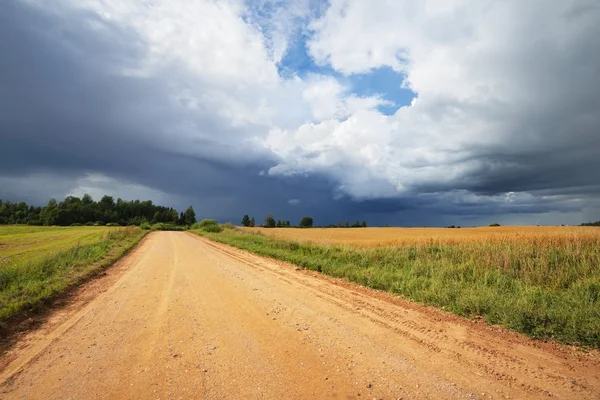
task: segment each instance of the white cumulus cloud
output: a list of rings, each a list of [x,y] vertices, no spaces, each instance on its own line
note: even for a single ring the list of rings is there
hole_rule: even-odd
[[[317,172],[336,178],[342,191],[357,199],[402,196],[413,193],[457,189],[499,193],[524,190],[510,185],[522,185],[532,192],[549,188],[553,185],[596,185],[582,163],[597,163],[592,147],[578,148],[581,163],[577,165],[562,149],[584,145],[600,148],[597,80],[600,62],[600,6],[594,1],[532,2],[510,1],[388,1],[332,0],[329,9],[309,26],[313,35],[308,45],[309,52],[320,65],[329,66],[344,75],[363,74],[382,67],[390,67],[405,76],[404,85],[419,96],[410,106],[400,108],[394,115],[386,116],[369,107],[352,110],[347,118],[330,121],[331,116],[346,116],[342,106],[330,100],[317,108],[324,122],[304,124],[296,129],[272,129],[264,144],[280,157],[280,163],[269,171],[272,175]],[[577,183],[547,179],[548,170],[561,168],[581,177]],[[336,86],[326,79],[313,97],[319,100],[334,96]]]

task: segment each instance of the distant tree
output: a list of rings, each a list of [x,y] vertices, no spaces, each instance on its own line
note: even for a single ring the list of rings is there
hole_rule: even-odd
[[[346,220],[344,223],[344,227],[347,228],[351,225],[349,225],[349,220]]]
[[[283,225],[281,220],[277,220],[276,227],[282,227]]]
[[[354,228],[359,227],[361,226],[358,220],[356,220],[354,224],[351,226]]]
[[[284,226],[286,227],[290,227],[291,225],[289,220],[286,220]]]
[[[367,224],[365,220],[363,220],[361,224],[361,227],[366,228],[367,226]]]
[[[251,217],[249,225],[249,227],[255,227],[256,223],[254,215],[253,217]]]
[[[99,203],[100,207],[104,209],[111,209],[115,207],[114,197],[106,195],[104,196],[103,196]]]
[[[264,226],[267,228],[272,228],[276,227],[276,222],[273,216],[271,215],[267,215],[269,216],[265,217],[265,221]]]
[[[56,224],[57,204],[57,200],[53,198],[49,200],[49,201],[46,207],[45,206],[40,215],[42,224],[46,226],[50,226]]]
[[[250,224],[250,219],[248,215],[244,215],[241,222],[243,226],[248,227]]]
[[[595,221],[597,222],[582,223],[581,226],[600,226],[600,221]]]
[[[115,202],[111,196],[104,196],[99,202],[95,202],[90,195],[86,194],[80,199],[74,196],[68,196],[59,204],[55,199],[51,199],[45,207],[28,206],[25,202],[17,203],[12,203],[0,200],[0,223],[15,224],[44,225],[104,225],[110,223],[120,225],[139,225],[145,222],[174,224],[180,221],[192,221],[196,218],[189,210],[184,213],[180,214],[174,209],[152,204],[152,201],[127,201],[120,199]]]
[[[194,210],[192,206],[189,206],[184,213],[184,224],[187,225],[193,225],[196,221],[196,215]]]
[[[488,226],[493,227],[498,227],[501,225],[497,223],[493,223]]]
[[[313,227],[313,218],[311,217],[303,217],[300,222],[299,225],[301,228],[309,228]]]
[[[82,203],[86,205],[92,204],[94,202],[92,196],[88,194],[86,192],[82,198]]]
[[[340,222],[338,222],[337,225],[338,228],[341,228],[342,227],[342,223]]]

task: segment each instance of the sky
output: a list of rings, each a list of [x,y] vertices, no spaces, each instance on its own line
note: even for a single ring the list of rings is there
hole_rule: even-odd
[[[88,193],[98,200],[104,193],[125,199],[147,199],[182,210],[191,204],[199,216],[237,223],[245,213],[262,220],[267,214],[297,223],[302,216],[312,216],[319,225],[359,219],[373,225],[426,226],[508,224],[517,225],[576,224],[600,219],[600,3],[594,0],[532,1],[458,0],[329,0],[119,0],[5,0],[0,11],[0,198],[42,205],[49,199]]]

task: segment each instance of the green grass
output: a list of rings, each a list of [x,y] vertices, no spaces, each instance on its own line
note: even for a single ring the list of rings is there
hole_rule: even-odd
[[[520,238],[512,240],[478,241],[449,244],[439,240],[414,245],[374,247],[368,248],[351,246],[303,244],[235,230],[227,229],[218,234],[199,230],[193,231],[210,239],[261,255],[289,262],[295,265],[352,281],[368,287],[396,293],[416,302],[433,305],[466,317],[483,316],[489,323],[503,325],[538,339],[550,339],[568,343],[577,343],[596,348],[600,348],[600,236],[548,238]]]
[[[77,244],[83,245],[95,242],[105,234],[115,228],[103,227],[48,227],[16,225],[0,225],[0,267],[7,264],[37,257],[47,254],[54,253],[59,250],[65,250]]]
[[[0,324],[19,313],[25,310],[37,307],[103,268],[113,263],[130,249],[144,236],[145,232],[138,228],[72,227],[46,227],[0,226]]]

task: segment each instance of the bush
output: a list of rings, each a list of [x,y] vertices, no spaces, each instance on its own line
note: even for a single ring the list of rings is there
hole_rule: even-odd
[[[165,223],[157,223],[153,225],[149,228],[153,231],[183,231],[187,228],[185,226],[181,226],[173,224]]]
[[[69,226],[76,227],[82,226],[82,224],[78,223],[73,223]]]
[[[490,224],[489,227],[498,227],[501,225],[497,223],[492,223],[494,224]]]
[[[211,225],[218,225],[218,223],[216,220],[212,219],[203,219],[203,220],[193,225],[196,226],[199,228],[202,228]]]
[[[152,228],[151,224],[146,221],[140,224],[140,228],[144,230],[151,230]]]
[[[90,222],[86,222],[85,225],[86,226],[92,226],[95,224],[93,222],[89,221]]]
[[[217,221],[213,219],[203,219],[203,220],[192,225],[191,228],[193,230],[201,230],[205,232],[216,233],[223,232],[224,228],[231,229],[235,229],[235,226],[233,224],[229,223],[224,224],[223,226],[219,225]]]
[[[110,222],[105,225],[111,227],[117,227],[122,225],[119,224],[114,222]]]
[[[215,225],[211,224],[203,227],[200,229],[206,232],[215,233],[219,233],[223,231],[224,229],[223,227],[217,224]]]

